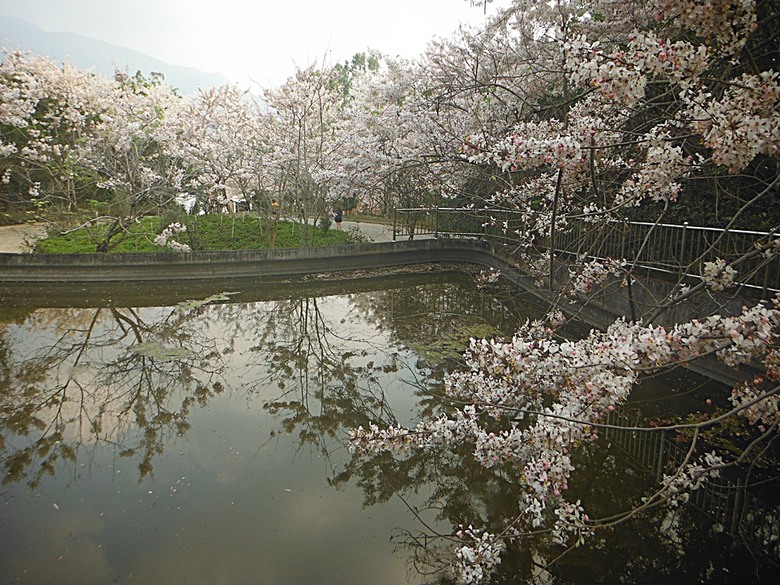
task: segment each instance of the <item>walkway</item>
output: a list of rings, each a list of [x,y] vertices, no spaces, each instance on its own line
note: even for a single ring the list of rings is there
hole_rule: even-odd
[[[392,241],[393,231],[391,226],[376,223],[343,221],[342,226],[343,230],[350,231],[353,229],[357,229],[360,233],[366,237],[372,242],[383,242]]]
[[[35,242],[45,235],[45,226],[42,224],[17,224],[19,225],[4,226],[0,227],[0,253],[24,253],[32,251]]]

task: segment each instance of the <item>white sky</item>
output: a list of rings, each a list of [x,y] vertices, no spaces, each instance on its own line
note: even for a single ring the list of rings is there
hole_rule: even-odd
[[[483,9],[470,7],[468,0],[0,0],[0,15],[21,17],[49,32],[66,31],[79,33],[117,45],[133,49],[175,65],[193,66],[208,72],[219,72],[245,87],[253,80],[265,87],[278,85],[294,72],[295,64],[303,67],[319,61],[327,54],[329,64],[340,62],[370,48],[392,56],[416,57],[434,36],[447,37],[457,28],[459,22],[478,24],[484,19]],[[506,4],[506,0],[499,0],[488,8],[488,14],[495,11],[494,5]]]

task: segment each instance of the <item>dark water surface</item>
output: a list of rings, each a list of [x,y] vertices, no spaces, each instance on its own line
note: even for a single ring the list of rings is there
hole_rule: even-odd
[[[462,520],[489,522],[516,513],[517,485],[470,463],[467,452],[353,460],[346,446],[347,430],[370,421],[411,424],[442,407],[436,399],[443,371],[457,363],[469,337],[508,334],[522,321],[542,315],[532,296],[479,291],[465,273],[396,274],[336,283],[309,280],[283,283],[237,282],[179,287],[94,288],[40,287],[24,291],[5,289],[0,318],[0,453],[4,476],[0,500],[0,583],[61,584],[149,583],[180,584],[388,584],[438,582],[442,574],[425,576],[416,570],[435,568],[447,557],[421,536],[436,530],[451,535]],[[596,539],[587,554],[574,551],[556,574],[540,574],[533,564],[561,553],[542,541],[509,553],[495,582],[521,582],[536,573],[541,582],[673,582],[675,578],[722,577],[729,565],[724,556],[731,542],[713,533],[709,524],[685,524],[660,517],[630,528],[626,534]],[[604,501],[604,510],[637,497],[637,484],[648,485],[643,473],[622,466],[617,453],[604,446],[583,451],[587,469],[571,489]],[[702,381],[682,380],[683,396]],[[648,402],[658,395],[644,387]]]

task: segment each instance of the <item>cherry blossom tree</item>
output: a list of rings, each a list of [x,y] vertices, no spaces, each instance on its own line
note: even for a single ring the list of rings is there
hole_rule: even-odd
[[[100,114],[108,108],[110,89],[109,83],[89,73],[77,70],[67,62],[59,66],[46,57],[29,57],[19,52],[7,53],[0,66],[0,158],[3,200],[6,205],[28,205],[33,213],[69,211],[77,208],[94,193],[94,178],[81,166],[82,143],[94,128]]]
[[[58,213],[83,211],[93,203],[98,203],[100,211],[82,227],[103,224],[108,229],[95,231],[96,250],[106,252],[137,218],[155,211],[168,204],[180,189],[182,175],[174,159],[162,150],[160,131],[166,113],[179,104],[180,99],[160,77],[144,78],[140,73],[132,77],[118,71],[115,81],[111,81],[77,70],[66,62],[60,67],[47,58],[29,58],[19,53],[12,53],[2,62],[2,143],[3,187],[7,201],[35,207],[39,216],[53,222],[64,220],[61,229],[71,228],[72,217]]]
[[[80,163],[96,175],[98,188],[108,193],[108,213],[90,223],[108,223],[108,228],[100,233],[96,248],[98,252],[106,252],[125,236],[128,227],[140,217],[157,213],[173,203],[182,189],[183,172],[178,162],[164,148],[161,132],[166,114],[180,106],[180,97],[159,78],[146,79],[140,73],[132,78],[118,71],[111,98],[111,108],[101,114],[93,132],[87,137]]]
[[[266,92],[264,97],[273,113],[271,132],[272,153],[269,157],[269,168],[274,177],[274,198],[286,209],[289,216],[298,219],[306,225],[311,217],[315,221],[325,213],[330,196],[330,188],[327,171],[336,160],[337,152],[333,136],[334,127],[344,101],[344,96],[339,83],[339,71],[333,67],[311,65],[305,69],[300,69],[280,87]]]
[[[266,188],[263,155],[269,148],[265,142],[267,133],[263,124],[266,116],[248,94],[234,86],[225,86],[200,91],[195,97],[189,99],[165,119],[165,129],[168,134],[164,139],[166,151],[179,160],[185,172],[184,186],[199,196],[201,208],[207,210],[219,209],[227,206],[228,191],[239,195],[247,209],[252,207],[255,199]]]
[[[439,48],[427,72],[439,81],[439,110],[460,107],[472,114],[461,119],[474,130],[462,137],[462,154],[478,175],[491,172],[494,188],[485,203],[519,214],[523,228],[514,233],[531,269],[535,260],[547,255],[546,285],[564,295],[585,299],[611,279],[623,283],[631,298],[637,268],[630,259],[597,258],[603,238],[627,217],[651,218],[651,229],[700,205],[712,205],[713,192],[726,215],[718,224],[727,232],[747,217],[758,217],[777,196],[778,113],[777,36],[766,28],[777,18],[772,3],[684,0],[680,2],[531,2],[516,0],[479,34]],[[561,341],[555,332],[565,318],[553,311],[544,322],[526,324],[511,340],[473,340],[466,355],[467,369],[447,376],[446,392],[452,411],[411,428],[370,426],[353,431],[352,444],[357,456],[431,448],[438,445],[472,444],[474,457],[484,466],[514,477],[522,488],[517,513],[496,530],[472,525],[457,532],[452,564],[463,583],[484,581],[499,564],[502,550],[527,534],[546,530],[562,545],[575,546],[598,530],[619,523],[646,508],[677,504],[712,477],[752,459],[776,437],[780,416],[778,386],[780,298],[751,303],[731,314],[720,294],[737,284],[742,259],[760,255],[765,266],[778,252],[777,238],[761,239],[741,258],[707,260],[700,254],[701,282],[693,285],[681,278],[646,306],[606,328],[578,340]],[[625,404],[640,376],[701,360],[708,355],[741,372],[731,395],[731,406],[704,421],[682,425],[694,435],[688,454],[637,507],[610,518],[590,518],[586,502],[566,499],[577,449],[610,426],[606,415]],[[744,419],[754,441],[736,457],[703,449],[699,434],[735,417]],[[586,226],[579,263],[570,263],[571,280],[559,281],[555,242],[576,226]],[[704,317],[658,324],[671,308],[692,300],[697,293],[709,297],[717,307]],[[462,106],[481,94],[489,107]],[[563,297],[553,308],[570,309]],[[779,225],[770,223],[767,231],[777,233]],[[435,95],[429,83],[424,96]]]
[[[745,58],[739,67],[731,65],[748,39],[719,41],[718,23],[704,22],[710,29],[692,31],[700,37],[713,39],[711,46],[685,40],[687,20],[675,19],[668,8],[629,4],[619,7],[608,2],[587,5],[588,13],[576,3],[559,2],[550,13],[551,6],[513,6],[518,15],[506,16],[504,22],[527,21],[529,12],[545,21],[533,29],[535,42],[559,47],[558,59],[546,58],[543,62],[562,65],[547,75],[549,89],[533,103],[524,97],[521,101],[527,112],[510,131],[492,141],[484,134],[471,135],[464,142],[464,151],[472,161],[497,167],[507,181],[507,187],[490,202],[519,211],[527,227],[523,236],[550,242],[573,221],[622,220],[627,217],[656,221],[685,217],[695,207],[727,211],[712,219],[720,226],[733,227],[741,218],[757,216],[776,196],[773,171],[776,88],[772,71],[746,72],[757,64]],[[755,12],[749,9],[734,26],[746,34],[754,28]],[[712,3],[691,3],[691,10],[708,10]],[[714,206],[707,203],[708,193],[718,194]],[[730,16],[727,2],[719,12]],[[745,113],[741,120],[732,116],[737,111]]]
[[[355,80],[350,102],[338,127],[341,143],[342,164],[333,172],[338,189],[359,197],[364,208],[387,215],[394,207],[435,206],[462,191],[464,162],[456,155],[463,135],[467,133],[468,108],[443,108],[431,91],[430,76],[424,64],[395,59],[383,58],[383,69]]]

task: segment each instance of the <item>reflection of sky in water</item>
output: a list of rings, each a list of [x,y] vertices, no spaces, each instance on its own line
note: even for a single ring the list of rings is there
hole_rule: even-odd
[[[393,556],[387,539],[391,530],[404,520],[404,511],[397,501],[381,508],[361,509],[361,494],[354,488],[336,491],[327,485],[325,464],[315,457],[299,454],[287,438],[258,450],[256,445],[266,437],[250,409],[242,416],[219,401],[194,419],[192,432],[157,461],[154,479],[137,483],[132,462],[120,459],[117,466],[97,464],[89,477],[67,487],[61,483],[34,496],[18,494],[5,521],[14,526],[13,545],[6,541],[3,548],[11,559],[3,573],[10,577],[29,570],[30,582],[64,583],[70,573],[78,583],[106,583],[113,579],[143,583],[317,583],[404,582],[405,570],[402,558]]]
[[[32,583],[107,583],[113,578],[140,583],[233,583],[404,582],[405,570],[402,558],[392,555],[387,536],[403,521],[405,512],[397,500],[384,507],[361,509],[362,494],[357,489],[334,490],[326,484],[327,466],[315,455],[297,453],[287,436],[258,450],[257,445],[268,435],[258,422],[256,412],[248,408],[243,416],[219,399],[193,418],[193,429],[156,461],[154,477],[138,483],[133,461],[125,459],[94,464],[89,475],[73,482],[63,474],[33,495],[16,488],[4,503],[3,573],[7,578],[28,574]]]
[[[288,434],[278,431],[288,412],[271,413],[262,406],[272,400],[295,401],[317,417],[325,408],[317,398],[320,391],[327,396],[352,382],[364,394],[385,399],[404,424],[417,417],[413,383],[419,376],[415,355],[365,316],[374,313],[377,292],[290,301],[210,305],[185,311],[164,308],[116,309],[45,309],[30,314],[22,325],[6,324],[0,331],[10,348],[9,361],[57,356],[46,367],[47,384],[33,379],[32,387],[63,386],[69,400],[39,413],[44,420],[56,409],[78,422],[67,426],[63,441],[80,441],[78,464],[57,462],[57,474],[30,490],[23,481],[3,487],[0,518],[0,579],[25,583],[269,583],[405,583],[408,576],[403,554],[393,554],[392,531],[414,521],[398,498],[380,506],[362,508],[363,494],[354,484],[333,488],[327,482],[349,458],[341,428],[338,439],[319,438],[327,456],[314,444],[298,442],[299,425]],[[126,457],[119,454],[144,438],[128,405],[134,393],[143,394],[150,412],[163,408],[177,413],[183,399],[199,381],[210,388],[218,381],[225,391],[189,408],[189,430],[178,436],[173,429],[159,425],[160,451],[152,457],[153,472],[139,481],[139,451]],[[129,354],[128,348],[140,342],[157,341],[167,347],[185,347],[193,353],[186,366]],[[21,447],[47,431],[35,430],[26,438],[7,434],[8,448]],[[283,362],[302,354],[306,357],[285,372]],[[332,373],[340,362],[349,366],[354,375]],[[97,418],[104,424],[96,435],[87,424]]]

